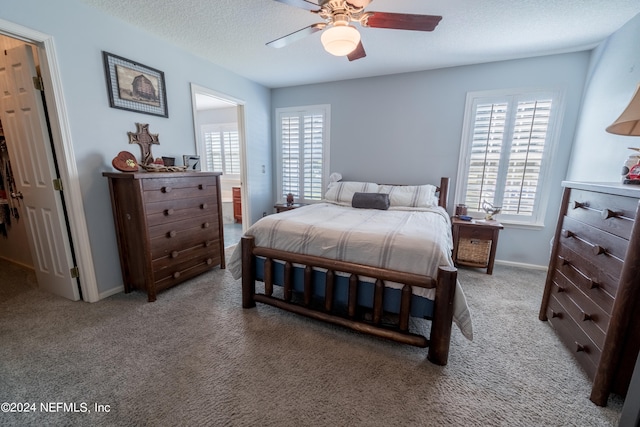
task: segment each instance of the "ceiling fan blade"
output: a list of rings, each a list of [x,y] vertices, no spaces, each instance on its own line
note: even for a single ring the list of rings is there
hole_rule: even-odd
[[[349,61],[352,61],[366,57],[366,53],[364,48],[362,42],[360,41],[357,47],[352,52],[347,55]]]
[[[304,28],[292,33],[282,37],[266,43],[266,45],[276,48],[280,48],[304,38],[316,32],[320,31],[326,27],[327,23],[317,23],[310,26]]]
[[[371,14],[363,25],[374,28],[383,28],[422,31],[433,31],[442,18],[442,16],[426,15],[408,14],[377,12],[370,12]]]
[[[320,7],[318,4],[305,0],[274,0],[291,6],[292,6],[312,11],[316,11],[320,9]]]

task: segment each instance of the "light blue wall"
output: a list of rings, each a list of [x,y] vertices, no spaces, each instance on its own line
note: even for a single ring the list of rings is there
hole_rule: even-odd
[[[605,131],[606,127],[616,120],[628,104],[637,87],[640,83],[640,13],[611,36],[595,50],[589,71],[580,120],[576,132],[567,178],[571,180],[607,182],[620,182],[622,166],[627,157],[634,152],[626,147],[640,147],[640,138],[610,134]]]
[[[331,104],[331,143],[330,154],[331,170],[341,172],[346,179],[404,184],[437,183],[442,175],[453,178],[449,206],[453,205],[453,193],[455,188],[466,95],[467,92],[510,88],[558,88],[565,91],[565,111],[558,152],[552,159],[552,179],[553,183],[543,231],[508,227],[501,233],[497,256],[499,260],[544,266],[548,264],[549,251],[560,200],[560,182],[564,179],[591,52],[583,52],[395,75],[278,89],[272,90],[272,109],[283,107],[318,104]]]
[[[104,171],[112,171],[111,160],[119,151],[128,150],[139,156],[139,147],[128,145],[127,132],[136,130],[136,122],[149,123],[151,132],[159,134],[160,145],[152,148],[154,156],[173,156],[181,159],[183,154],[194,153],[195,149],[190,83],[195,83],[245,102],[249,186],[253,221],[272,205],[270,129],[270,90],[219,67],[120,21],[105,15],[90,7],[72,0],[0,0],[0,17],[4,19],[54,37],[78,170],[99,290],[104,292],[122,285],[107,180],[100,174]],[[160,70],[165,73],[169,118],[165,118],[110,108],[107,93],[101,51],[107,51]],[[262,164],[267,167],[263,175]]]

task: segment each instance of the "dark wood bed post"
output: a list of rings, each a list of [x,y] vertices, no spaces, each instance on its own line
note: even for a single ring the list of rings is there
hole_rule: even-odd
[[[457,268],[448,266],[440,266],[438,270],[436,290],[436,294],[434,302],[434,310],[429,343],[428,358],[432,363],[444,366],[447,364],[449,351],[453,317],[453,303],[455,294],[457,277]]]
[[[251,308],[256,306],[254,298],[255,294],[255,268],[256,270],[255,259],[253,256],[253,250],[255,246],[255,238],[252,236],[244,236],[241,238],[242,252],[242,304],[243,308]]]
[[[448,196],[449,182],[449,178],[447,177],[441,177],[441,180],[439,190],[439,206],[442,206],[446,211],[447,207]]]

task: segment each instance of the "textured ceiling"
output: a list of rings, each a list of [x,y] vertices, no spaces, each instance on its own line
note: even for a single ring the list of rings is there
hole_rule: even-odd
[[[319,17],[307,11],[272,0],[79,0],[130,23],[247,78],[271,88],[423,70],[583,50],[592,48],[640,12],[640,0],[375,0],[367,7],[367,11],[440,15],[444,17],[434,32],[422,32],[358,27],[368,56],[353,62],[326,53],[321,46],[319,32],[280,49],[269,47],[265,43],[320,21]]]

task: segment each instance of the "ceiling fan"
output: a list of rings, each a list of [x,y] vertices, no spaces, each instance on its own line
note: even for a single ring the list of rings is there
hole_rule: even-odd
[[[364,9],[374,0],[319,0],[319,4],[306,0],[274,0],[276,1],[307,10],[323,18],[324,22],[316,23],[280,38],[267,43],[268,46],[280,48],[319,31],[325,30],[320,37],[325,50],[336,56],[346,56],[351,61],[365,57],[366,53],[362,44],[358,30],[349,23],[356,22],[363,27],[395,29],[422,31],[433,31],[443,17],[441,16],[378,12],[369,12]]]

